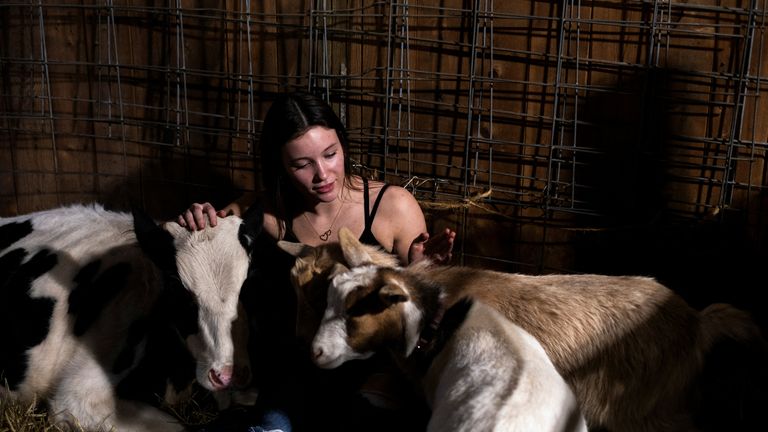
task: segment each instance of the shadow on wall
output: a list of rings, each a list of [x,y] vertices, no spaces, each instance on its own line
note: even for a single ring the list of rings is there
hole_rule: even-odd
[[[97,200],[112,210],[130,211],[132,205],[136,205],[142,208],[150,215],[159,220],[172,220],[193,202],[210,202],[218,209],[230,203],[243,193],[233,183],[232,179],[221,168],[212,166],[209,157],[188,155],[183,155],[169,151],[160,153],[151,160],[145,160],[140,168],[122,181],[115,182],[108,187],[100,191]]]
[[[692,162],[670,152],[674,137],[686,135],[685,125],[673,118],[670,94],[676,84],[670,72],[658,71],[624,83],[615,91],[591,97],[580,113],[580,119],[587,123],[579,129],[577,148],[594,148],[596,152],[579,155],[580,166],[576,182],[585,186],[586,192],[580,195],[588,207],[594,208],[602,215],[598,230],[585,230],[575,235],[575,271],[611,274],[632,274],[653,276],[680,294],[695,307],[700,308],[714,302],[727,302],[753,312],[763,328],[767,328],[766,305],[760,284],[753,281],[765,280],[761,268],[768,258],[768,252],[754,232],[754,217],[745,203],[744,208],[721,212],[716,218],[704,213],[676,214],[671,210],[682,200],[707,200],[706,194],[697,194],[708,184],[682,183],[668,176],[673,164]],[[581,226],[590,226],[595,220],[579,221]]]

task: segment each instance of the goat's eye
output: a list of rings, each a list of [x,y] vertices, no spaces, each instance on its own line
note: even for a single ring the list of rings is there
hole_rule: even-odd
[[[375,290],[366,292],[364,285],[356,287],[356,294],[354,297],[350,296],[345,304],[345,313],[350,317],[366,315],[367,314],[375,313],[381,309],[381,305]]]
[[[347,304],[345,310],[344,309],[344,314],[347,316],[353,316],[356,310],[357,303],[355,302],[356,303]]]

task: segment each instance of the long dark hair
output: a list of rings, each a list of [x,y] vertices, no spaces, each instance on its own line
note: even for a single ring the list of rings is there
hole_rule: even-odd
[[[306,92],[293,92],[280,95],[273,103],[267,113],[263,122],[260,143],[261,172],[264,197],[281,224],[280,230],[283,231],[283,224],[301,211],[300,204],[303,198],[288,179],[282,160],[282,150],[285,144],[305,133],[310,127],[320,126],[335,130],[344,153],[345,185],[349,188],[351,181],[351,164],[349,154],[349,145],[346,130],[339,118],[329,105],[319,97]]]

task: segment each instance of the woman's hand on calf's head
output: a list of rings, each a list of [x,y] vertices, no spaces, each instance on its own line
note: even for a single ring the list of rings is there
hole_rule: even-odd
[[[190,205],[190,207],[177,217],[177,223],[191,231],[204,229],[208,224],[212,227],[216,226],[217,222],[217,217],[224,217],[228,214],[223,210],[217,211],[210,203],[207,202],[203,203],[194,203]],[[208,223],[206,220],[206,214]]]

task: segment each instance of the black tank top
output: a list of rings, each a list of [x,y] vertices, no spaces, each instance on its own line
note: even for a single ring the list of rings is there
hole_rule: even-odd
[[[387,183],[383,185],[378,195],[370,212],[368,212],[369,206],[369,195],[368,180],[363,177],[364,189],[364,201],[365,223],[365,227],[359,239],[360,242],[366,244],[376,246],[382,246],[375,237],[371,229],[376,214],[382,197],[384,193],[389,186]]]
[[[384,193],[389,186],[388,184],[384,184],[374,202],[373,208],[368,212],[370,200],[368,182],[368,178],[363,178],[364,194],[364,216],[365,226],[359,240],[362,243],[370,245],[383,247],[377,240],[372,232],[371,228],[379,206],[382,197]],[[284,240],[292,242],[299,242],[292,230],[292,227],[288,224],[284,238]]]

